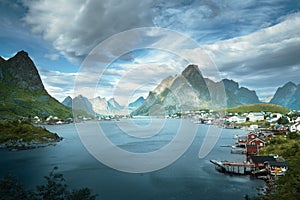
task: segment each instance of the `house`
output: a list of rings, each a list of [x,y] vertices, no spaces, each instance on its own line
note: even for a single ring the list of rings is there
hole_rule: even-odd
[[[258,137],[258,134],[256,133],[249,133],[247,136],[247,142],[249,142],[249,141]]]
[[[285,175],[285,174],[288,169],[288,164],[285,162],[271,161],[267,161],[267,165],[266,167],[268,171],[271,175],[278,176]]]
[[[266,141],[264,139],[257,137],[253,139],[249,141],[248,140],[248,144],[252,145],[256,145],[259,147],[257,148],[261,148],[265,147]]]
[[[273,129],[273,130],[281,132],[283,132],[288,130],[288,128],[281,124],[276,124]]]
[[[256,169],[258,169],[256,170],[265,169],[267,165],[267,162],[271,161],[275,161],[277,160],[273,157],[275,156],[250,156],[249,161],[250,163],[254,164]]]
[[[267,121],[271,123],[277,122],[283,115],[279,113],[274,113],[270,115],[271,116],[267,118]]]
[[[300,132],[300,123],[298,122],[294,124],[289,127],[289,131],[292,132]]]
[[[245,123],[246,121],[246,117],[240,116],[228,116],[226,119],[226,121],[230,122],[239,123]]]
[[[246,151],[247,155],[256,155],[258,152],[258,148],[259,150],[258,145],[254,144],[255,145],[249,144],[247,144],[246,147]]]
[[[262,113],[256,112],[252,112],[248,114],[247,117],[248,117],[250,122],[256,122],[264,120],[264,115]]]
[[[237,140],[238,147],[239,146],[246,145],[248,141],[248,140],[247,136],[239,136]]]

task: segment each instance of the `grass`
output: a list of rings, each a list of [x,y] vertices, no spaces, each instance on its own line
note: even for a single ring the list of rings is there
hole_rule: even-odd
[[[289,112],[290,110],[284,107],[278,105],[272,104],[247,104],[249,105],[244,105],[232,108],[228,108],[227,107],[226,112],[231,113],[241,113],[258,112],[263,112],[261,111],[267,112],[278,113],[285,114]]]
[[[51,115],[56,116],[61,118],[65,118],[72,117],[71,109],[66,107],[53,98],[44,91],[35,91],[35,92],[24,90],[26,89],[19,88],[0,81],[0,117],[3,119],[17,119],[20,117],[36,116],[43,117],[47,117]]]
[[[27,122],[23,121],[5,121],[1,120],[0,123],[0,143],[13,142],[21,141],[26,143],[33,142],[42,143],[58,141],[60,140],[60,138],[57,134],[49,132],[49,131],[41,127],[37,127]]]

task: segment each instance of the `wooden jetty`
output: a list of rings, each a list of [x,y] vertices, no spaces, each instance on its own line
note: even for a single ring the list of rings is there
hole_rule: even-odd
[[[215,164],[217,170],[218,170],[224,173],[237,174],[251,174],[255,169],[255,165],[250,163],[246,163],[246,162],[241,163],[225,161],[210,160],[211,163]]]

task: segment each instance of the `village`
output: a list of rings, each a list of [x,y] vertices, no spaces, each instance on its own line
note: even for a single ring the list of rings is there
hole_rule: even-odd
[[[212,124],[219,125],[225,128],[242,128],[250,132],[246,135],[235,135],[236,143],[231,148],[231,153],[245,154],[245,161],[240,163],[229,161],[224,161],[210,160],[210,162],[214,164],[217,170],[224,173],[235,174],[252,175],[270,182],[274,180],[279,176],[284,176],[288,170],[288,165],[284,158],[269,151],[267,155],[261,155],[260,151],[264,149],[274,138],[279,137],[285,138],[290,134],[295,134],[299,135],[300,131],[300,119],[298,111],[292,111],[284,115],[279,113],[263,112],[253,112],[240,114],[232,113],[227,114],[220,120],[216,120],[204,113],[203,117],[198,119],[196,123]]]

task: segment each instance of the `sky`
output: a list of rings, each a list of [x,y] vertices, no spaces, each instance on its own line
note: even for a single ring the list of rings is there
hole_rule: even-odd
[[[0,32],[0,56],[7,59],[13,56],[17,51],[26,50],[35,63],[38,69],[46,89],[54,97],[61,101],[68,95],[73,97],[81,93],[90,98],[98,96],[109,98],[113,97],[122,104],[126,104],[142,95],[146,98],[149,91],[153,89],[160,81],[168,76],[178,74],[190,63],[198,64],[203,75],[217,81],[223,78],[231,79],[237,82],[242,86],[256,91],[260,99],[274,95],[276,89],[289,81],[299,84],[300,70],[300,0],[294,0],[192,0],[178,0],[174,1],[152,0],[129,0],[125,1],[117,0],[74,0],[70,1],[60,0],[0,0],[0,16],[2,28]]]

